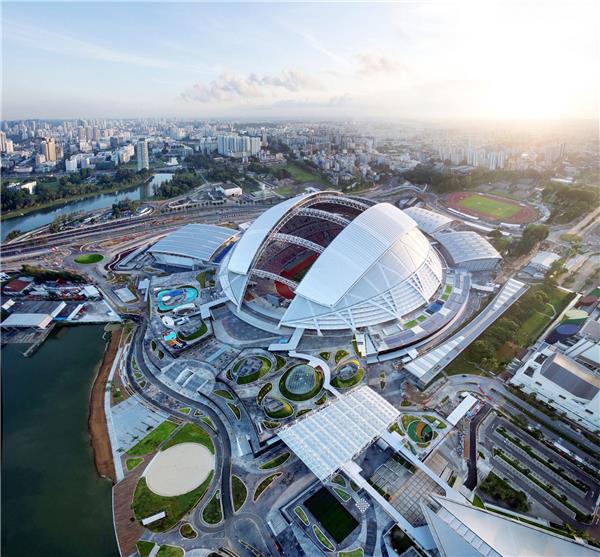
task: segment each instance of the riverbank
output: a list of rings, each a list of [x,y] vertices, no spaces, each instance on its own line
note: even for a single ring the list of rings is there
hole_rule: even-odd
[[[87,193],[65,198],[58,199],[45,203],[37,204],[7,212],[2,214],[2,220],[8,220],[24,216],[33,212],[56,207],[65,206],[72,203],[93,197],[103,195],[108,195],[124,191],[132,190],[148,183],[152,180],[153,175],[144,180],[131,184],[123,185]]]
[[[122,328],[112,330],[110,342],[107,346],[90,394],[88,424],[95,465],[99,476],[110,480],[116,484],[116,476],[106,418],[104,410],[104,399],[108,377],[118,350],[122,334]]]

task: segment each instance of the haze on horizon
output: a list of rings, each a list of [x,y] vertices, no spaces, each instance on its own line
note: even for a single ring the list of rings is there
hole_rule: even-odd
[[[271,3],[56,3],[3,2],[2,24],[3,80],[2,119],[102,117],[284,118],[356,118],[488,120],[556,120],[583,119],[598,120],[598,2],[453,2],[275,4]]]

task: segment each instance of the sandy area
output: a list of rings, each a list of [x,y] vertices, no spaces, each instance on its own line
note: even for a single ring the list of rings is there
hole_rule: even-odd
[[[203,445],[196,443],[181,443],[163,451],[159,451],[147,467],[144,473],[148,487],[155,493],[162,496],[175,496],[187,493],[198,487],[207,477],[214,468],[214,455]]]
[[[113,458],[104,410],[104,398],[107,380],[119,346],[122,330],[121,328],[112,331],[111,340],[106,350],[96,378],[92,387],[90,398],[88,423],[93,451],[95,464],[99,475],[115,482],[115,476]]]

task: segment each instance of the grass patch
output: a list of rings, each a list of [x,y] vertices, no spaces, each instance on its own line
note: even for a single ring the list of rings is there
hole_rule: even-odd
[[[225,390],[221,389],[219,389],[214,391],[214,394],[224,399],[228,400],[233,401],[234,399],[233,395],[229,392]]]
[[[338,363],[344,358],[350,354],[345,350],[341,349],[342,350],[338,350],[335,355],[335,361],[336,365]]]
[[[343,489],[339,487],[333,487],[334,492],[345,502],[349,501],[351,499],[351,495],[349,494]]]
[[[262,481],[257,487],[254,493],[253,497],[253,501],[256,502],[261,496],[270,486],[274,481],[282,475],[282,473],[276,473],[269,476]]]
[[[137,467],[144,459],[140,457],[135,457],[137,458],[130,458],[126,459],[126,467],[128,471],[131,471]]]
[[[480,486],[482,492],[494,498],[503,502],[513,509],[520,512],[528,512],[529,506],[527,496],[523,491],[519,491],[515,489],[506,481],[491,471]]]
[[[176,430],[178,425],[168,420],[166,420],[130,449],[128,450],[128,454],[132,456],[142,456],[153,452]]]
[[[273,430],[279,428],[281,425],[281,423],[268,420],[264,420],[263,422],[262,420],[262,424],[266,429]]]
[[[208,425],[212,430],[216,432],[216,427],[211,418],[207,416],[201,416],[201,421]]]
[[[229,408],[239,422],[240,418],[241,420],[241,414],[240,409],[236,405],[231,403],[227,403],[228,408]]]
[[[231,486],[232,500],[234,512],[240,511],[245,502],[247,497],[248,491],[246,486],[242,479],[237,476],[233,475],[231,477]]]
[[[147,526],[148,529],[155,532],[162,532],[170,529],[177,524],[182,517],[197,505],[206,492],[215,472],[211,471],[208,477],[200,486],[188,493],[177,497],[164,497],[154,494],[148,487],[144,476],[140,479],[136,487],[133,499],[132,506],[135,516],[139,520],[158,513],[164,511],[166,512],[166,517]]]
[[[364,550],[362,547],[358,547],[350,550],[343,551],[339,551],[338,553],[338,557],[364,557]]]
[[[257,380],[265,375],[270,371],[271,367],[271,361],[267,357],[261,356],[252,356],[252,358],[255,358],[261,361],[261,365],[260,369],[252,373],[242,376],[236,376],[236,383],[242,385],[251,383]],[[233,371],[236,372],[243,360],[241,360],[234,366]]]
[[[308,517],[304,511],[299,505],[294,508],[294,512],[303,523],[307,526],[309,525],[309,521]]]
[[[98,253],[88,253],[84,254],[74,257],[74,261],[79,264],[94,264],[99,262],[103,260],[104,256]]]
[[[276,354],[274,356],[276,360],[276,370],[278,370],[285,366],[286,362],[286,359],[280,355]]]
[[[335,376],[331,382],[331,385],[336,388],[342,389],[346,389],[351,387],[359,383],[363,378],[364,374],[364,370],[356,359],[351,361],[358,366],[356,373],[350,378],[346,380],[342,379],[339,374]]]
[[[191,423],[187,423],[163,446],[161,450],[164,450],[175,445],[188,442],[194,443],[198,443],[204,446],[213,454],[215,454],[215,447],[208,433],[203,429]]]
[[[220,490],[217,490],[204,508],[202,516],[204,521],[208,524],[214,525],[219,523],[223,518],[222,507],[221,503]]]
[[[204,321],[202,321],[197,330],[189,335],[178,335],[181,340],[186,341],[190,341],[195,340],[201,337],[208,331],[208,327]]]
[[[263,470],[276,468],[280,466],[286,462],[290,456],[290,452],[284,452],[276,457],[260,465],[259,468]]]
[[[325,351],[324,352],[320,352],[319,355],[322,359],[326,361],[330,359],[331,355],[331,352]]]
[[[331,184],[315,172],[311,172],[294,164],[288,164],[283,167],[283,169],[289,172],[293,180],[302,183],[311,182],[315,182],[324,186],[329,187]]]
[[[141,540],[135,543],[140,557],[148,557],[156,544],[150,541]]]
[[[272,383],[266,383],[266,384],[262,386],[257,395],[256,401],[258,406],[260,406],[263,400],[267,394],[271,391],[273,387]]]
[[[189,407],[183,407],[185,408],[180,408],[179,411],[184,414],[188,416],[191,411],[191,408]]]
[[[274,411],[270,411],[267,407],[264,408],[265,413],[269,418],[276,419],[283,419],[292,416],[294,412],[292,405],[288,402],[282,399],[277,399],[282,405],[282,407]]]
[[[184,557],[184,550],[180,547],[173,546],[169,545],[162,545],[157,553],[157,557]]]
[[[473,505],[476,507],[483,509],[485,509],[485,506],[483,502],[479,496],[475,494],[473,500]]]
[[[329,551],[333,551],[334,547],[332,543],[317,525],[313,525],[313,531],[318,541]]]
[[[194,539],[197,537],[197,533],[193,527],[190,523],[185,523],[180,527],[179,531],[182,536],[183,537],[187,539]]]

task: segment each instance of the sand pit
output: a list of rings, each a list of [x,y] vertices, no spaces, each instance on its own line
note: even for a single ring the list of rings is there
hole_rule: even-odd
[[[155,456],[143,474],[150,490],[158,495],[168,497],[181,495],[189,492],[198,487],[208,476],[214,468],[214,455],[203,445],[196,443],[181,443],[160,452]]]

